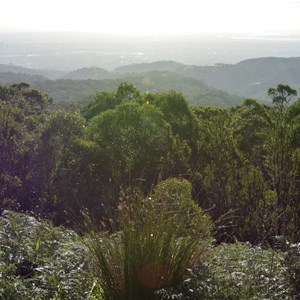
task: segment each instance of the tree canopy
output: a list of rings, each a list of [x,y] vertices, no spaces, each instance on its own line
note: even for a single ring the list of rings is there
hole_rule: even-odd
[[[266,240],[271,241],[273,236],[284,235],[291,241],[300,241],[300,183],[300,100],[292,101],[297,95],[296,91],[287,85],[280,84],[268,91],[274,105],[264,105],[253,99],[245,99],[243,103],[229,109],[210,107],[191,107],[182,94],[172,91],[156,93],[142,92],[131,84],[124,82],[114,91],[97,93],[92,101],[79,110],[68,112],[53,109],[51,98],[23,83],[10,86],[0,86],[0,207],[24,211],[31,211],[51,218],[54,222],[68,224],[72,218],[64,211],[70,211],[77,216],[84,208],[96,217],[103,218],[107,210],[116,208],[120,196],[124,190],[138,190],[146,195],[151,194],[155,186],[165,179],[172,178],[188,180],[191,184],[191,191],[198,206],[208,210],[213,220],[217,222],[217,241],[238,239],[256,242]]]

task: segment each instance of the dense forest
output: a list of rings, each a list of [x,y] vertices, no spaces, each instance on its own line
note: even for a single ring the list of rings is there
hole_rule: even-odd
[[[191,106],[182,94],[174,91],[156,92],[141,91],[132,84],[121,82],[115,90],[96,93],[90,102],[79,108],[66,111],[56,109],[51,97],[25,83],[0,86],[0,206],[3,211],[11,210],[28,214],[40,220],[46,219],[57,225],[61,225],[78,230],[86,220],[83,216],[88,215],[90,220],[95,220],[109,232],[116,233],[121,227],[124,236],[131,241],[138,236],[139,227],[146,224],[162,236],[167,232],[181,242],[172,258],[176,259],[184,252],[189,258],[188,251],[204,245],[192,242],[200,237],[208,243],[213,238],[215,244],[230,243],[236,241],[275,247],[279,237],[292,244],[300,243],[300,103],[295,90],[288,85],[278,84],[267,91],[272,104],[267,105],[251,98],[245,99],[241,104],[225,108],[209,106]],[[168,263],[173,268],[172,281],[160,282],[144,289],[125,280],[127,295],[109,292],[118,288],[101,281],[104,299],[173,299],[160,291],[161,298],[153,298],[152,290],[174,284],[179,287],[179,280],[184,272],[182,268]],[[211,298],[207,289],[205,299],[260,299],[248,297],[230,298],[225,290]],[[131,206],[131,199],[153,199],[163,199],[168,204],[140,202]],[[109,220],[121,211],[124,213],[115,228]],[[155,271],[167,277],[169,271],[155,265]],[[117,237],[109,251],[118,256]],[[128,243],[133,257],[138,257],[137,250]],[[199,292],[193,296],[175,299],[200,299]],[[134,224],[135,235],[125,229]],[[99,249],[92,243],[92,253],[99,253]],[[98,263],[103,266],[105,262],[99,255]],[[160,256],[155,247],[150,249],[155,255]],[[156,224],[148,222],[147,214]],[[172,222],[164,223],[167,215]],[[193,289],[183,284],[183,290]],[[281,296],[275,299],[294,299]],[[193,258],[185,266],[193,265]],[[135,259],[128,256],[127,260],[131,262]],[[156,227],[158,223],[164,225],[160,228]]]

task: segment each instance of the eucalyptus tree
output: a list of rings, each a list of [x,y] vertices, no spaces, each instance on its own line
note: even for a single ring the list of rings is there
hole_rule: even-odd
[[[299,240],[300,238],[297,233],[300,227],[299,216],[299,189],[297,188],[299,184],[299,172],[300,150],[295,139],[295,134],[299,125],[299,118],[296,117],[297,105],[289,109],[288,105],[297,94],[297,91],[286,85],[280,84],[275,88],[269,89],[268,93],[272,100],[274,107],[271,113],[272,120],[272,124],[267,145],[267,154],[265,158],[265,166],[267,171],[269,187],[272,200],[274,231],[274,235],[282,234],[287,236],[292,240]]]

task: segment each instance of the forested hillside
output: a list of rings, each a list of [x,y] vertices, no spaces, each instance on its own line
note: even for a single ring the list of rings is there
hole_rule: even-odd
[[[0,87],[0,208],[0,296],[4,299],[75,299],[173,299],[230,299],[236,297],[243,299],[299,299],[300,241],[300,101],[295,90],[287,85],[280,84],[267,90],[272,105],[268,106],[250,98],[230,108],[219,108],[207,106],[191,106],[182,94],[174,91],[152,92],[140,90],[132,84],[122,82],[114,90],[97,92],[91,101],[79,110],[67,111],[57,110],[52,98],[24,83]],[[38,223],[36,219],[49,221],[55,225],[63,225],[75,231],[54,227],[48,223]],[[23,213],[17,215],[9,210]]]
[[[79,80],[91,79],[96,80],[106,79],[111,77],[111,76],[107,70],[100,68],[92,67],[88,67],[90,68],[83,68],[72,71],[65,74],[63,76],[64,79]]]
[[[94,94],[99,91],[109,91],[116,88],[123,81],[129,82],[136,86],[142,91],[157,92],[174,90],[182,93],[191,105],[198,105],[228,107],[241,103],[242,98],[251,97],[270,104],[272,99],[267,95],[267,91],[270,86],[276,86],[284,77],[284,82],[297,89],[300,88],[300,57],[285,58],[271,57],[244,60],[236,64],[217,64],[213,66],[202,66],[186,65],[171,61],[160,61],[149,63],[134,64],[120,67],[110,72],[102,68],[88,67],[68,72],[52,70],[37,70],[8,65],[0,65],[0,84],[9,84],[25,82],[48,94],[66,108],[70,102],[85,103],[91,100]]]
[[[284,82],[296,88],[300,87],[300,57],[285,58],[275,57],[263,57],[245,60],[235,64],[229,64],[219,63],[213,66],[208,65],[206,66],[182,65],[175,62],[158,62],[145,64],[135,64],[117,68],[116,71],[122,73],[133,73],[146,72],[158,70],[168,70],[185,76],[194,78],[198,80],[203,80],[208,84],[214,87],[242,97],[249,97],[258,98],[266,102],[270,101],[267,96],[267,90],[270,86],[274,86],[284,78]]]
[[[131,84],[122,83],[113,92],[99,92],[81,111],[65,112],[51,109],[52,98],[24,84],[1,87],[1,187],[1,207],[24,211],[30,211],[47,216],[57,223],[66,223],[69,217],[63,212],[68,208],[79,212],[84,206],[98,216],[104,213],[102,204],[110,199],[114,202],[120,190],[125,187],[137,187],[146,194],[160,180],[172,177],[188,179],[192,184],[194,197],[202,207],[209,210],[213,220],[219,220],[224,214],[228,214],[217,236],[219,240],[237,238],[254,242],[270,239],[274,236],[283,235],[295,242],[299,242],[299,184],[300,108],[299,100],[289,105],[296,94],[295,90],[283,85],[268,90],[273,106],[263,105],[253,99],[247,99],[241,104],[230,109],[207,107],[191,107],[182,95],[175,92],[143,93]]]
[[[25,82],[39,90],[47,94],[56,100],[56,104],[62,107],[67,107],[72,103],[81,104],[86,103],[91,100],[94,94],[99,91],[110,91],[114,89],[123,81],[129,82],[135,85],[142,91],[156,92],[174,90],[183,93],[191,105],[207,105],[225,107],[229,107],[241,103],[242,98],[212,87],[205,84],[205,82],[190,78],[170,72],[154,72],[138,74],[125,75],[110,73],[105,70],[98,68],[84,68],[64,75],[64,79],[49,80],[40,75],[34,75],[11,72],[5,73],[0,73],[0,84],[12,84],[21,82]]]
[[[46,78],[41,75],[32,75],[23,73],[7,72],[1,72],[0,75],[0,82],[2,85],[7,84],[12,84],[22,82],[26,82],[31,84],[35,82],[44,81],[48,79]]]
[[[156,61],[158,62],[147,63],[143,63],[128,65],[122,66],[115,69],[115,72],[120,73],[143,73],[155,71],[171,71],[175,72],[180,69],[186,66],[186,65],[173,61]]]
[[[191,105],[207,105],[225,107],[229,107],[241,103],[242,98],[227,93],[221,90],[216,89],[205,84],[204,82],[182,76],[168,72],[153,72],[134,75],[127,75],[118,79],[90,80],[68,80],[42,81],[33,83],[33,86],[42,91],[50,95],[62,105],[75,102],[80,103],[85,103],[91,100],[93,95],[98,91],[109,91],[116,88],[123,81],[129,82],[138,87],[141,91],[158,92],[171,90],[175,90],[184,94],[186,98]]]
[[[62,77],[65,72],[57,70],[47,69],[37,69],[27,68],[11,64],[0,64],[0,74],[3,73],[10,73],[19,74],[34,75],[32,76],[38,75],[48,79],[55,79],[61,77]]]

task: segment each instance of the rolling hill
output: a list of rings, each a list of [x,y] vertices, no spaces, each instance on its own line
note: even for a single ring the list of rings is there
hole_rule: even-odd
[[[167,70],[185,76],[204,81],[211,86],[242,97],[248,97],[257,98],[266,102],[270,101],[267,96],[267,92],[268,88],[275,86],[279,83],[288,84],[296,89],[300,89],[300,57],[283,58],[275,57],[264,57],[244,60],[236,64],[217,64],[213,66],[203,66],[181,65],[176,66],[171,63],[167,64],[163,64]],[[161,67],[160,62],[154,63],[125,66],[120,69],[133,73],[144,72],[149,69],[153,70],[156,66]]]
[[[56,79],[62,77],[65,73],[65,72],[57,70],[47,70],[37,69],[27,68],[10,64],[0,64],[0,74],[3,73],[25,74],[28,75],[37,75],[42,76],[48,79]]]
[[[101,68],[93,67],[85,67],[87,68],[83,68],[75,70],[65,74],[63,77],[64,79],[79,80],[91,79],[96,80],[100,80],[105,79],[110,77],[109,73],[110,72],[106,70]]]
[[[52,70],[34,70],[11,65],[0,65],[0,84],[24,81],[29,83],[47,93],[59,102],[68,102],[72,101],[81,102],[91,98],[97,91],[109,91],[115,88],[122,81],[127,81],[135,85],[143,91],[159,92],[165,90],[173,90],[183,93],[192,105],[199,105],[228,106],[235,105],[240,102],[242,98],[255,98],[264,102],[270,102],[267,92],[270,87],[274,87],[279,83],[287,84],[296,89],[300,90],[300,57],[283,58],[275,57],[264,57],[244,60],[236,64],[217,64],[213,66],[204,66],[186,65],[171,61],[160,61],[149,63],[133,64],[120,67],[111,72],[103,69],[94,67],[78,69],[68,73]]]
[[[192,105],[207,105],[225,107],[233,106],[241,102],[242,98],[228,93],[212,87],[201,81],[170,72],[151,72],[147,73],[124,75],[116,79],[92,80],[93,79],[79,80],[62,79],[53,81],[39,81],[31,84],[36,88],[48,94],[60,103],[73,102],[78,102],[80,103],[88,101],[94,96],[96,92],[105,91],[113,91],[123,80],[134,85],[142,91],[157,92],[172,90],[182,93],[190,103]]]

